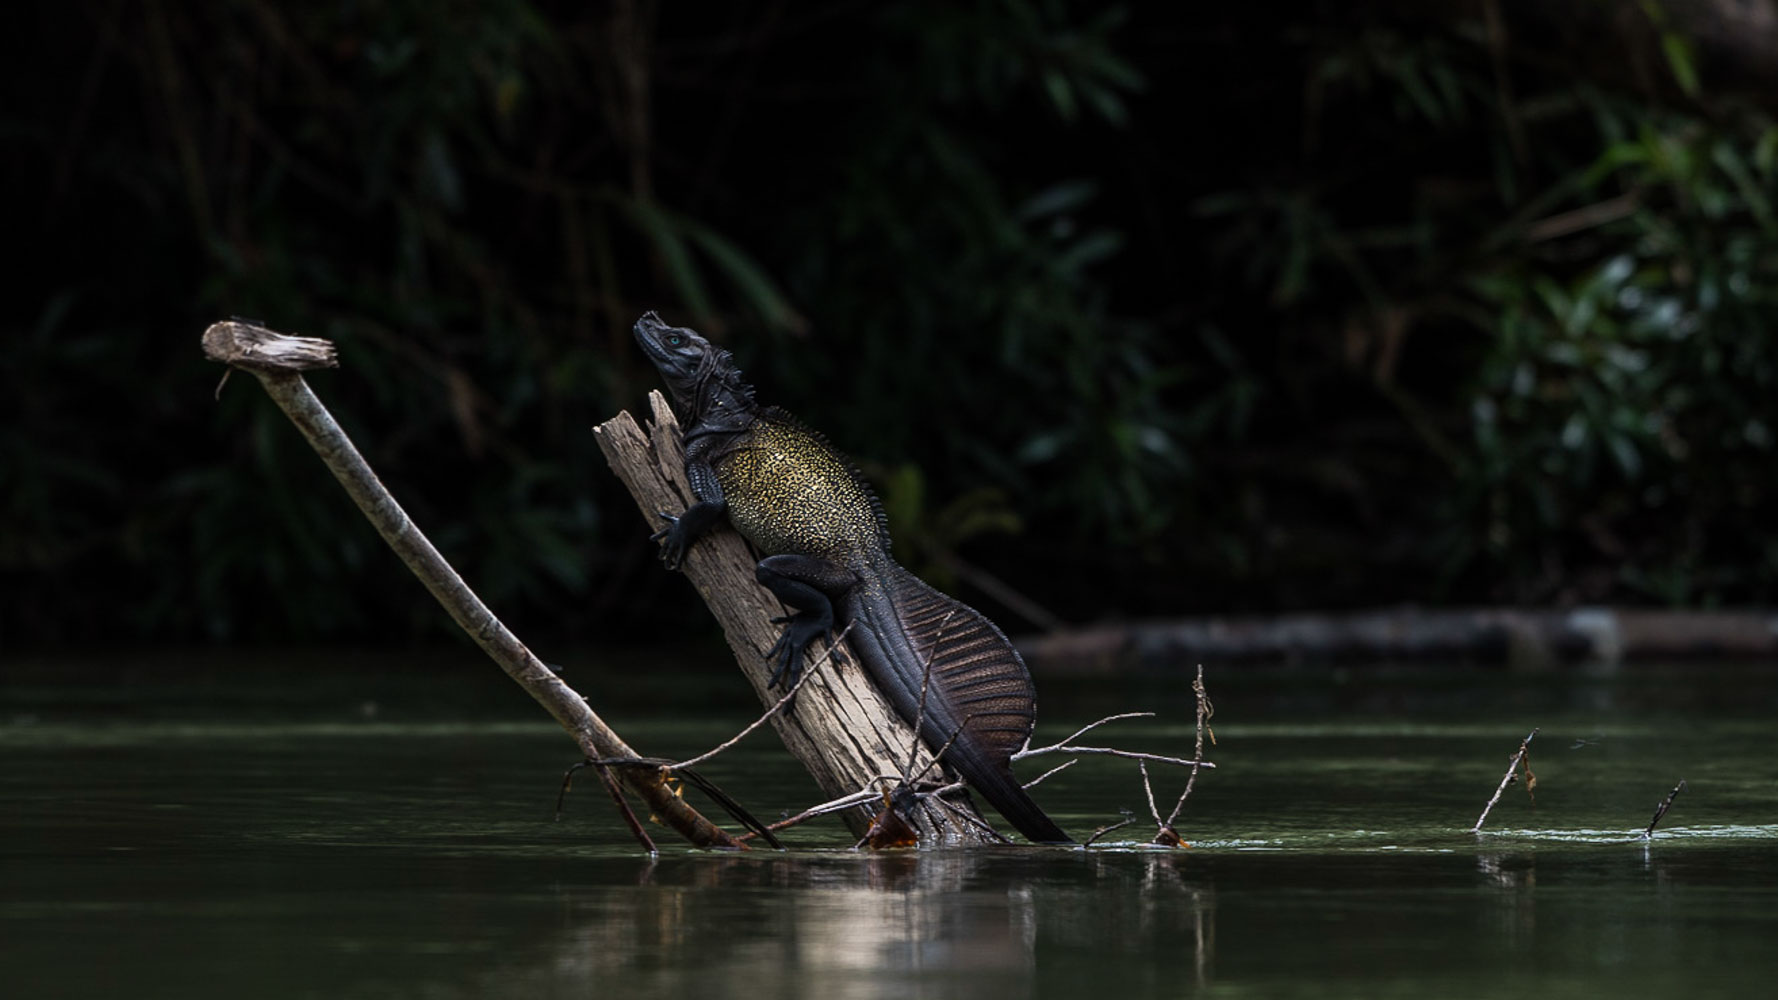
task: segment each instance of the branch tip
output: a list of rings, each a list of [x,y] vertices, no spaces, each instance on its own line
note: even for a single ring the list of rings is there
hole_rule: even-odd
[[[325,339],[280,334],[252,321],[233,319],[214,323],[205,330],[201,342],[206,357],[229,366],[273,374],[288,374],[321,368],[337,368],[339,364],[335,344]]]

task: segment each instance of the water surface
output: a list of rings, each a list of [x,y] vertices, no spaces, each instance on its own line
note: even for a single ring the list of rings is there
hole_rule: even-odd
[[[307,672],[136,679],[108,690],[47,675],[5,686],[2,716],[0,971],[13,996],[744,996],[748,997],[1439,996],[1764,995],[1778,971],[1778,764],[1771,752],[1778,688],[1769,668],[1672,668],[1524,676],[1484,670],[1210,671],[1218,770],[1202,774],[1180,822],[1189,850],[1150,849],[1146,818],[1094,848],[855,853],[837,823],[800,830],[793,852],[697,853],[661,834],[662,855],[649,859],[628,839],[591,781],[576,789],[561,822],[552,819],[557,780],[574,749],[499,676],[456,672],[377,688],[318,659]],[[1170,753],[1188,752],[1194,733],[1184,679],[1044,683],[1047,737],[1111,710],[1156,706],[1162,718],[1121,724],[1102,738]],[[664,682],[610,720],[647,752],[686,756],[725,737],[749,719],[739,699]],[[1148,807],[1132,764],[1090,760],[1038,789],[1038,798],[1079,835]],[[767,733],[712,764],[706,773],[766,817],[813,802],[816,793]],[[1479,836],[1468,830],[1530,727],[1537,798],[1510,787]],[[1639,836],[1656,804],[1681,777],[1689,784],[1651,840]],[[1184,776],[1157,773],[1159,808],[1169,810]],[[694,683],[726,693],[734,682],[720,677]]]

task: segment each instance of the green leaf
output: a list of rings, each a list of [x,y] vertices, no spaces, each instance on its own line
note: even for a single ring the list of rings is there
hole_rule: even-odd
[[[1662,49],[1674,78],[1676,82],[1687,96],[1695,98],[1699,96],[1701,90],[1695,67],[1694,49],[1690,41],[1676,32],[1664,32],[1661,39]]]

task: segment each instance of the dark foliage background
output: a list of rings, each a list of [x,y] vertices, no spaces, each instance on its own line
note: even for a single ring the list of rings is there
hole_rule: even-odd
[[[602,637],[701,618],[652,559],[642,524],[605,469],[587,429],[653,386],[629,339],[629,323],[653,307],[732,346],[766,398],[787,405],[853,453],[879,482],[907,562],[1005,615],[998,581],[1064,620],[1419,602],[1738,604],[1778,598],[1778,538],[1770,531],[1778,354],[1771,322],[1778,243],[1778,141],[1757,33],[1722,31],[1723,8],[1771,12],[1762,4],[1525,2],[1104,6],[1046,0],[829,4],[164,2],[29,4],[14,12],[0,140],[12,244],[0,380],[0,641],[412,636],[444,625],[260,392],[237,381],[220,394],[196,341],[207,322],[234,314],[339,342],[345,367],[312,380],[416,518],[494,604],[530,632]]]

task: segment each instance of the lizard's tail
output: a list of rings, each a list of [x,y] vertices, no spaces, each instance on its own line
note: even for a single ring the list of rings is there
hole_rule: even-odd
[[[1073,842],[1025,791],[1011,771],[1010,759],[1027,741],[1035,720],[1035,688],[1021,657],[999,629],[978,612],[928,586],[887,557],[874,575],[881,588],[866,587],[850,611],[857,623],[851,642],[903,720],[922,719],[921,735],[935,749],[948,745],[943,759],[1029,840],[1045,843]]]

